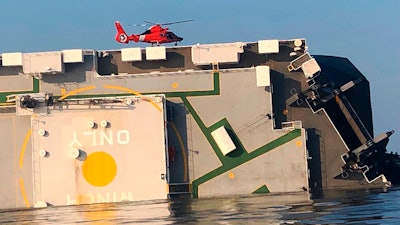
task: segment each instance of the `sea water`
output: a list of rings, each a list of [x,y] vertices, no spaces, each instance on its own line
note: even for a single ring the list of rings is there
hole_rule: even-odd
[[[102,225],[125,224],[244,224],[381,224],[400,224],[400,187],[395,187],[390,189],[326,191],[317,194],[301,193],[277,194],[260,194],[214,198],[193,199],[189,197],[178,197],[165,200],[151,201],[114,203],[44,208],[40,209],[6,210],[0,210],[0,224],[27,224],[31,225],[62,224],[85,224]]]

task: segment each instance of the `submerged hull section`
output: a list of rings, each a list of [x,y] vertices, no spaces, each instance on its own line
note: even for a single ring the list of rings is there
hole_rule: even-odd
[[[346,171],[347,159],[364,156],[367,151],[357,149],[363,143],[346,114],[330,95],[338,94],[333,91],[352,80],[362,79],[353,88],[344,93],[365,128],[366,132],[373,138],[373,131],[368,82],[348,60],[341,58],[305,55],[305,40],[297,39],[288,41],[264,40],[254,43],[230,43],[168,48],[163,47],[133,48],[106,51],[84,50],[65,50],[61,52],[28,54],[10,53],[2,54],[0,72],[1,130],[6,131],[2,136],[3,147],[0,151],[2,171],[0,178],[5,181],[1,188],[0,208],[15,208],[160,199],[182,194],[197,197],[207,197],[259,193],[309,191],[320,189],[381,187],[389,184],[385,176],[371,181],[360,173],[339,180],[337,176]],[[327,87],[318,77],[320,70],[336,85]],[[317,90],[324,90],[318,102],[309,96]],[[381,144],[380,151],[384,153],[386,144]],[[321,66],[315,70],[315,62]],[[383,174],[384,170],[374,170]]]

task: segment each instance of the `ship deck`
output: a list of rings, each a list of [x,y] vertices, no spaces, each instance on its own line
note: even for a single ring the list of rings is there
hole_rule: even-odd
[[[1,188],[13,197],[0,197],[7,207],[31,206],[39,200],[58,205],[119,201],[146,193],[162,193],[166,195],[188,193],[195,197],[204,197],[256,193],[303,191],[308,189],[308,156],[305,130],[300,121],[292,123],[291,119],[302,120],[313,115],[308,109],[287,112],[288,107],[284,101],[295,91],[300,91],[306,87],[304,75],[299,72],[288,73],[287,65],[294,58],[290,55],[294,47],[294,41],[279,41],[279,53],[268,54],[260,53],[258,43],[232,43],[228,45],[211,45],[200,51],[215,51],[214,55],[222,54],[212,48],[240,49],[229,56],[234,59],[226,63],[194,63],[193,50],[202,46],[171,47],[165,48],[165,59],[146,61],[147,50],[141,48],[138,61],[126,61],[121,50],[84,50],[81,63],[63,63],[63,73],[26,73],[24,66],[0,66],[0,101],[3,106],[0,116],[3,135],[4,150],[0,151],[2,162],[2,171],[12,168],[13,173],[0,175],[9,183]],[[83,161],[76,160],[71,168],[60,169],[60,173],[51,173],[60,165],[43,162],[36,157],[41,150],[55,149],[60,145],[60,152],[65,155],[71,151],[71,140],[77,139],[89,154],[106,146],[110,147],[101,151],[119,160],[117,167],[125,168],[133,174],[122,173],[126,183],[139,188],[139,192],[122,190],[123,182],[108,185],[104,188],[95,187],[83,177]],[[52,93],[55,98],[55,106],[29,115],[17,115],[15,108],[20,103],[6,102],[9,98],[19,98],[27,93]],[[336,157],[344,152],[327,117],[321,116],[311,122],[323,135],[325,143],[334,143],[336,150],[328,157]],[[125,101],[130,95],[142,100],[155,95],[164,95],[166,100],[158,112],[151,101],[144,101],[147,109],[139,113],[139,108],[127,108]],[[57,174],[66,174],[71,184],[69,189],[81,194],[81,198],[61,192],[50,197],[39,197],[37,186],[43,186],[41,193],[50,193],[59,187],[53,180],[61,181]],[[231,153],[224,154],[220,142],[213,136],[213,132],[221,128],[225,129],[235,148]],[[88,121],[103,121],[111,121],[112,140],[109,133],[93,132],[87,126]],[[136,185],[149,177],[153,181],[162,181],[168,187],[166,191],[147,191],[144,185]],[[316,180],[323,187],[337,186],[325,168]],[[153,112],[163,114],[162,122],[166,129],[162,132],[154,132],[153,122],[161,120]],[[118,98],[111,109],[93,102]],[[158,153],[150,154],[154,140],[161,140],[165,136],[164,146],[156,146]],[[258,69],[270,68],[271,83],[265,82],[265,74],[260,74]],[[165,174],[160,172],[150,173],[150,168],[161,164],[165,169]],[[37,135],[40,129],[50,129],[48,138]],[[128,132],[133,145],[124,146]],[[141,133],[145,136],[134,138],[133,133]],[[79,135],[86,140],[85,145],[78,139]],[[147,200],[161,197],[147,195]],[[282,130],[282,123],[291,126]],[[156,161],[163,156],[165,162]],[[306,43],[301,40],[303,50]],[[112,147],[110,143],[123,147]],[[119,126],[112,126],[116,120]],[[339,169],[336,165],[329,169]],[[137,152],[129,155],[125,152]]]

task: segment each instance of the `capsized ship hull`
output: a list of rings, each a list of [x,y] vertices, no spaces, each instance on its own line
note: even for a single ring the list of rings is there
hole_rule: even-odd
[[[374,137],[373,132],[368,80],[345,58],[321,56],[310,56],[304,39],[289,40],[263,40],[253,43],[198,44],[194,46],[133,48],[100,51],[79,49],[36,53],[5,53],[1,54],[0,81],[0,97],[1,105],[0,122],[2,129],[1,168],[2,192],[0,208],[44,207],[51,205],[65,205],[161,199],[181,194],[202,197],[277,192],[301,192],[321,189],[382,187],[390,185],[383,158],[390,132],[385,136]]]

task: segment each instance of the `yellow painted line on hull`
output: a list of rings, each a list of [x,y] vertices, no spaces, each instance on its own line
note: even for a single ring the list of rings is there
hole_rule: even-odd
[[[32,133],[32,129],[29,129],[29,130],[26,135],[24,139],[24,141],[22,145],[20,153],[19,168],[22,169],[23,165],[23,161],[26,148],[27,145],[29,140]]]
[[[174,124],[175,123],[170,122],[169,124],[170,124],[174,131],[178,139],[180,146],[180,147],[182,154],[184,165],[184,181],[187,182],[188,175],[187,168],[188,168],[187,163],[188,165],[187,160],[186,153],[182,139],[178,131],[178,130]]]
[[[74,95],[80,92],[89,90],[97,88],[93,85],[92,86],[88,86],[76,89],[69,92],[60,97],[59,100],[62,100],[72,95]]]
[[[29,200],[28,200],[25,189],[24,184],[23,178],[21,176],[19,180],[20,185],[21,193],[25,204],[27,208],[30,208]]]
[[[109,89],[114,89],[119,90],[133,94],[139,96],[143,97],[146,101],[147,100],[155,107],[161,112],[162,111],[161,107],[160,107],[152,100],[144,96],[140,93],[131,89],[126,88],[124,87],[113,85],[105,85],[102,87]]]

